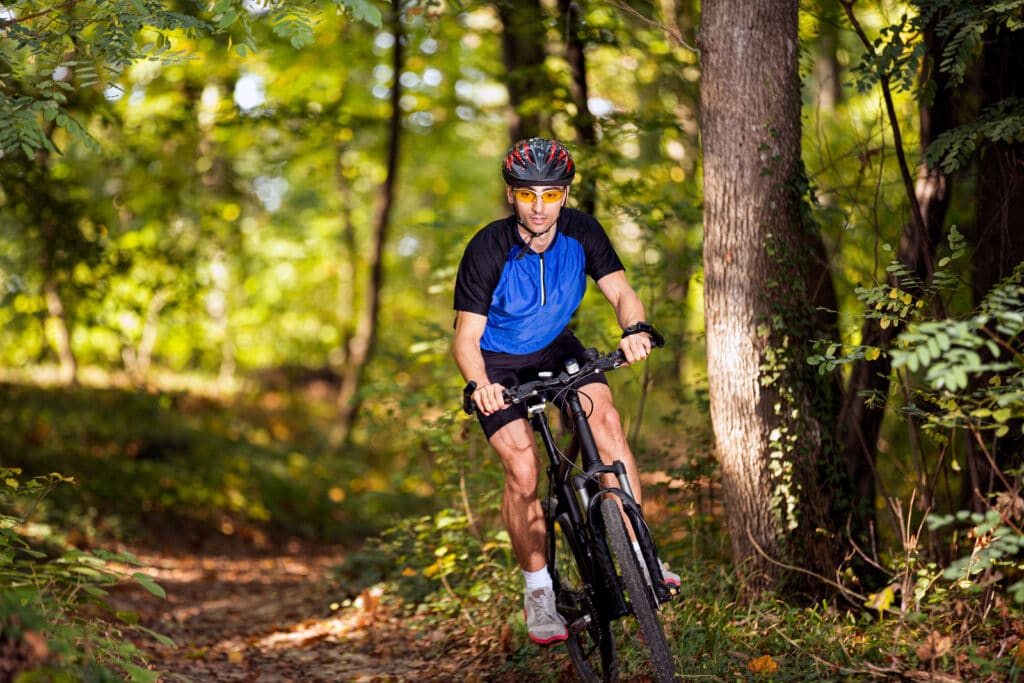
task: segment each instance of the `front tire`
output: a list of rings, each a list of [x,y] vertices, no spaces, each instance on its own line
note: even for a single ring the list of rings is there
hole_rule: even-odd
[[[614,557],[632,609],[647,647],[650,661],[654,669],[656,680],[665,683],[677,680],[674,663],[659,616],[658,603],[645,576],[626,529],[621,510],[615,498],[607,495],[599,504],[611,553]]]

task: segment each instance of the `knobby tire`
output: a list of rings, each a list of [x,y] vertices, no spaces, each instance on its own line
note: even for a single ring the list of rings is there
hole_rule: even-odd
[[[609,542],[610,550],[615,557],[633,612],[646,645],[656,680],[665,683],[677,680],[674,663],[659,616],[658,603],[644,574],[626,529],[622,514],[615,498],[609,496],[600,501],[600,509]]]

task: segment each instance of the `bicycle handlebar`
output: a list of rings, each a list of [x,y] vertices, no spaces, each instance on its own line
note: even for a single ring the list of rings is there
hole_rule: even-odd
[[[584,362],[581,366],[576,359],[570,359],[561,373],[504,389],[502,395],[504,401],[509,404],[517,404],[541,393],[569,387],[580,378],[592,374],[608,372],[625,364],[625,356],[621,349],[601,355],[595,348],[589,348],[584,351]],[[463,410],[468,414],[476,413],[476,405],[471,397],[477,386],[476,382],[470,381],[463,389]],[[643,328],[635,330],[648,333],[651,337],[652,348],[659,348],[665,346],[665,339],[651,325],[645,324]]]

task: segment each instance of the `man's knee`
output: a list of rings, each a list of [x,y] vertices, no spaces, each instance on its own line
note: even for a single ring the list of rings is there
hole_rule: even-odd
[[[593,409],[590,419],[592,427],[596,430],[612,434],[621,432],[621,418],[613,403],[610,391],[607,386],[601,386],[599,390],[595,391],[592,397]]]

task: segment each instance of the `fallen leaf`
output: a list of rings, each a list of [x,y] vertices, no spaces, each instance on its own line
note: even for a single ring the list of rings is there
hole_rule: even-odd
[[[752,659],[748,664],[748,668],[752,673],[759,674],[772,673],[779,669],[778,664],[774,661],[770,655],[765,655]]]
[[[28,645],[31,650],[33,658],[38,660],[42,660],[47,658],[49,654],[49,649],[46,642],[45,636],[38,632],[34,631],[25,631],[23,635],[23,640]]]
[[[926,638],[923,644],[918,647],[915,651],[919,659],[924,662],[939,658],[949,652],[952,647],[952,639],[948,636],[943,635],[936,631],[932,631]]]

